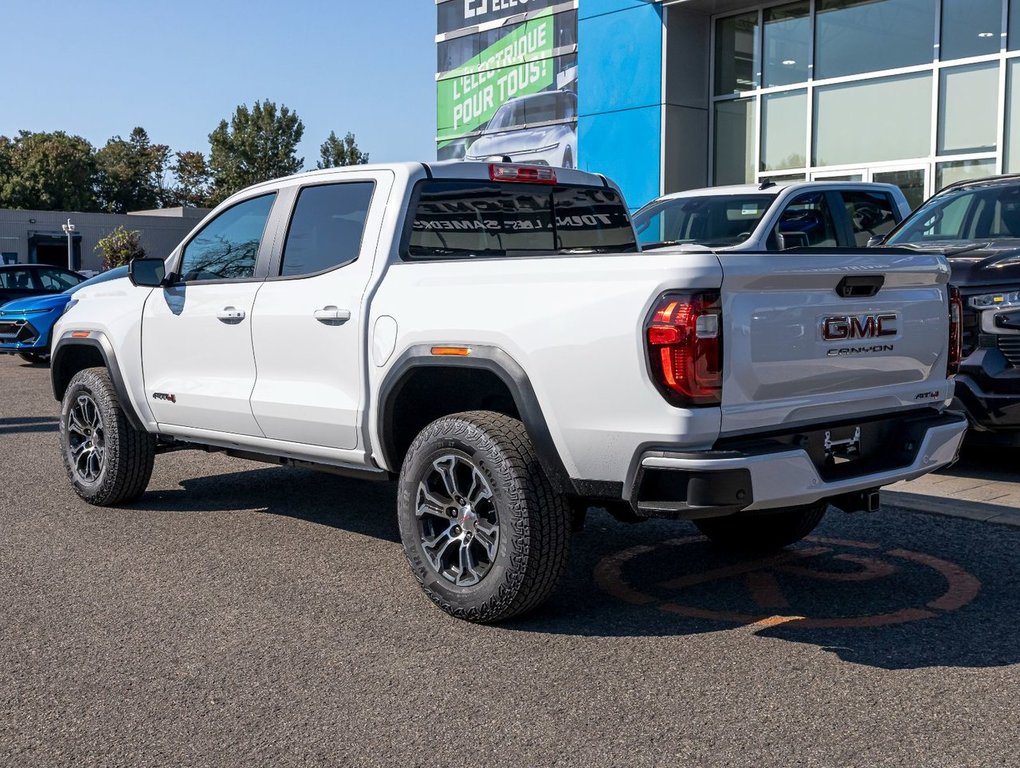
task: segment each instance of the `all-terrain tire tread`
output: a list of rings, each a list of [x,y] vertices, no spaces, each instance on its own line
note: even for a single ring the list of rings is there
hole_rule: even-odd
[[[566,569],[570,548],[571,514],[566,498],[556,492],[541,466],[525,427],[519,420],[496,412],[472,411],[444,417],[430,424],[418,435],[408,452],[404,467],[419,453],[438,440],[451,437],[478,444],[498,457],[498,464],[492,468],[493,474],[509,480],[507,489],[511,510],[500,510],[501,526],[512,526],[521,546],[512,558],[507,579],[493,596],[480,605],[468,608],[454,605],[424,581],[412,559],[412,568],[423,589],[434,603],[451,615],[478,623],[503,621],[531,610],[545,600],[554,590]]]
[[[156,444],[155,436],[132,427],[124,414],[108,371],[104,368],[89,368],[76,373],[68,387],[60,425],[62,453],[65,459],[65,469],[77,494],[91,504],[99,506],[113,506],[134,501],[144,493],[152,474]],[[88,489],[77,481],[66,456],[66,422],[67,398],[80,387],[91,391],[102,414],[106,440],[106,469],[99,488]]]

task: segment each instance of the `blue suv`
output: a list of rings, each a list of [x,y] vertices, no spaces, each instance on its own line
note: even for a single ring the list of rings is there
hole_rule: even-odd
[[[73,299],[73,294],[83,287],[127,276],[127,266],[110,270],[59,293],[33,296],[14,300],[0,306],[0,354],[16,354],[26,361],[39,364],[47,362],[49,358],[52,327]]]

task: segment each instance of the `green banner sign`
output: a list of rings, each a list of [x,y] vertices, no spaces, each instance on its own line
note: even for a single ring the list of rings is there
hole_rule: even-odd
[[[554,24],[552,15],[547,14],[529,21],[464,64],[438,83],[437,100],[438,136],[440,140],[464,134],[476,130],[490,119],[501,105],[512,98],[537,93],[550,88],[555,80],[552,56],[554,48]]]

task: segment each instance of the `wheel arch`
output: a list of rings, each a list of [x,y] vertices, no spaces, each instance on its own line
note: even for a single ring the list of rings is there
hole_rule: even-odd
[[[550,433],[547,422],[530,381],[523,369],[509,354],[497,347],[471,345],[469,356],[437,356],[432,354],[430,345],[417,345],[406,350],[389,369],[379,390],[377,425],[382,457],[390,471],[397,472],[412,441],[424,426],[438,418],[455,413],[472,410],[490,410],[520,419],[524,425],[547,477],[558,491],[570,492],[570,479]]]
[[[104,333],[97,331],[90,331],[88,336],[72,336],[70,332],[64,334],[53,346],[50,363],[51,383],[55,400],[61,401],[71,380],[79,371],[92,367],[103,367],[108,371],[122,409],[129,424],[137,430],[145,430],[144,424],[136,412],[128,395],[127,388],[112,345]]]

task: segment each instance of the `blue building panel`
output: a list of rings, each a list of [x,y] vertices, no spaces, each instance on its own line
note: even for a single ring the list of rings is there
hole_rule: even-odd
[[[642,2],[630,5],[627,9],[578,20],[578,70],[579,112],[583,115],[662,103],[662,22],[660,6]],[[597,0],[581,0],[580,9]]]
[[[648,6],[653,5],[652,0],[580,0],[579,4],[578,15],[579,19],[583,19],[601,15],[634,8],[640,6]]]
[[[657,105],[647,107],[601,114],[580,116],[578,123],[579,168],[604,174],[619,184],[632,211],[660,194],[661,108]]]
[[[620,185],[630,205],[635,208],[658,196],[661,187],[662,53],[663,37],[662,8],[644,0],[580,0],[578,30],[578,150],[580,167],[609,176]]]

